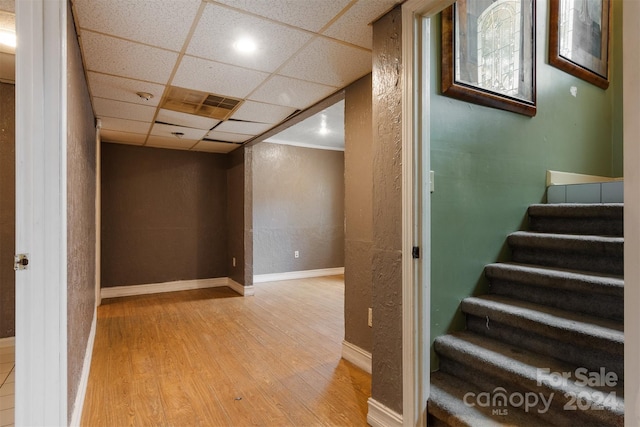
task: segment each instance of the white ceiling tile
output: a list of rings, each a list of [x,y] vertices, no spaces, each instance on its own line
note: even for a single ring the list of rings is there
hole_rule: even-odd
[[[177,149],[184,150],[188,150],[195,145],[197,141],[192,140],[180,139],[173,137],[169,138],[160,136],[149,136],[149,137],[145,146],[151,147],[164,148]]]
[[[195,32],[187,49],[187,53],[196,56],[215,60],[220,62],[268,72],[274,71],[278,68],[307,42],[312,38],[311,34],[221,6],[208,4],[199,22]],[[239,53],[233,46],[235,42],[242,38],[248,38],[256,42],[256,51],[251,53]]]
[[[107,99],[95,97],[93,99],[94,112],[97,118],[109,117],[141,121],[149,122],[153,121],[156,109],[155,107]]]
[[[224,143],[220,142],[206,141],[201,141],[190,150],[195,151],[217,153],[227,153],[236,149],[239,148],[239,144]]]
[[[399,1],[395,0],[360,0],[327,29],[323,34],[336,39],[342,40],[370,49],[372,48],[372,27],[370,23],[392,8]]]
[[[224,132],[216,130],[211,130],[206,136],[206,138],[211,139],[218,141],[233,142],[237,142],[239,143],[244,142],[254,137],[254,135],[232,133]]]
[[[301,52],[294,57],[279,73],[284,75],[333,86],[343,87],[363,76],[371,72],[372,62],[371,51],[349,46],[323,37],[318,37]]]
[[[165,84],[168,80],[178,57],[177,53],[99,34],[88,31],[82,31],[80,36],[86,66],[89,71],[94,71],[141,80]]]
[[[239,134],[252,135],[257,135],[263,133],[273,127],[273,124],[258,123],[252,122],[236,121],[231,120],[223,122],[214,130],[222,132],[227,132]]]
[[[184,55],[171,85],[189,89],[194,89],[202,91],[231,97],[244,98],[269,76],[267,73],[245,69],[229,65]]]
[[[100,133],[101,139],[104,142],[122,143],[132,145],[143,145],[146,139],[146,134],[140,134],[124,132],[115,131],[106,129],[101,129]]]
[[[151,129],[150,135],[177,139],[197,141],[203,138],[208,131],[208,129],[204,130],[185,127],[173,126],[159,123],[155,123]],[[175,132],[184,134],[181,138],[176,137],[173,133]]]
[[[86,29],[176,51],[181,50],[200,5],[201,0],[155,0],[151,1],[129,0],[73,0],[77,21],[82,29]]]
[[[93,96],[98,97],[151,106],[157,106],[161,98],[164,91],[164,86],[162,85],[135,80],[92,72],[88,73],[88,82]],[[153,94],[153,98],[146,100],[139,97],[135,92],[145,92]]]
[[[221,3],[281,22],[311,31],[317,31],[322,28],[348,5],[351,0],[273,0],[269,1],[259,0],[215,0],[219,3]]]
[[[152,123],[115,118],[106,117],[101,120],[103,130],[110,130],[143,134],[147,134]]]
[[[295,112],[296,108],[263,103],[251,101],[245,101],[241,106],[231,117],[232,119],[277,124]]]
[[[214,119],[199,116],[165,109],[160,109],[156,118],[156,121],[192,128],[209,130],[219,123],[219,121]]]
[[[6,11],[10,12],[15,13],[15,0],[0,0],[0,10]]]
[[[268,81],[256,91],[250,95],[249,99],[257,101],[302,109],[306,108],[336,91],[339,87],[334,87],[305,81],[287,77],[276,75]]]

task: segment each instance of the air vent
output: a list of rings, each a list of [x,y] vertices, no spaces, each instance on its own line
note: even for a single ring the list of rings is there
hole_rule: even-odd
[[[170,110],[211,118],[222,121],[228,119],[239,107],[244,100],[214,94],[170,86],[161,107]]]

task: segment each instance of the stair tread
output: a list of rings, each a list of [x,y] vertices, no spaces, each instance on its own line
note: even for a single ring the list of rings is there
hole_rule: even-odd
[[[567,203],[559,204],[534,204],[529,206],[528,211],[528,216],[545,216],[554,217],[577,218],[591,218],[595,217],[622,218],[624,203],[589,204]]]
[[[571,234],[551,233],[528,231],[517,231],[509,234],[508,238],[510,245],[512,240],[516,243],[531,242],[556,242],[557,244],[580,243],[588,244],[593,243],[620,245],[624,244],[624,237],[593,235]]]
[[[624,293],[624,279],[620,276],[591,272],[525,264],[510,262],[496,263],[485,265],[485,272],[488,278],[498,278],[510,280],[516,282],[522,282],[529,285],[552,286],[557,289],[575,290],[582,289],[597,293],[623,297]],[[514,276],[514,274],[519,274],[524,276],[523,278],[537,277],[539,280],[534,283],[526,282],[520,278]]]
[[[514,299],[497,295],[482,295],[484,296],[466,298],[462,301],[461,308],[463,312],[473,315],[479,314],[488,316],[488,323],[493,319],[501,323],[507,322],[511,325],[510,319],[517,318],[524,320],[534,330],[545,335],[551,334],[556,335],[557,331],[561,331],[578,336],[591,337],[601,340],[605,350],[609,345],[621,348],[624,343],[623,323],[595,317]],[[488,315],[485,311],[490,311],[493,315]]]
[[[544,390],[564,396],[565,393],[575,393],[584,392],[591,393],[599,391],[615,393],[615,402],[606,406],[607,410],[617,413],[624,414],[624,388],[619,380],[615,386],[592,387],[583,383],[583,378],[576,377],[576,366],[551,357],[542,355],[464,330],[436,338],[435,343],[436,351],[443,357],[450,358],[463,364],[473,366],[474,370],[480,370],[490,374],[499,380],[505,381],[505,386],[515,384],[532,391],[540,391]],[[561,381],[557,376],[558,381],[546,381],[549,373],[570,373],[566,381]]]
[[[510,410],[504,415],[491,416],[491,408],[485,408],[478,405],[472,407],[464,402],[464,396],[470,392],[476,396],[482,391],[460,379],[440,371],[431,373],[430,394],[428,405],[428,412],[437,418],[445,422],[450,426],[488,427],[510,425],[530,425],[543,426],[550,425],[534,415],[518,411]]]

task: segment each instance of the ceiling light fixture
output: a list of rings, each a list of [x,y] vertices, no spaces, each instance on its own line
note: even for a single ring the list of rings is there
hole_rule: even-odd
[[[326,135],[330,133],[329,129],[327,128],[326,117],[325,115],[322,115],[321,124],[320,128],[318,132],[321,135]]]
[[[0,44],[14,48],[16,47],[16,33],[8,30],[0,30]]]
[[[148,101],[154,97],[153,94],[146,92],[137,92],[136,94],[142,99]]]
[[[257,45],[256,44],[251,38],[245,37],[236,41],[233,45],[236,50],[241,53],[248,54],[253,52],[257,49]]]

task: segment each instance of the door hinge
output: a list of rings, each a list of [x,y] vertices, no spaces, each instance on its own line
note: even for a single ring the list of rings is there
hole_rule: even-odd
[[[412,249],[412,258],[415,259],[419,259],[420,257],[420,249],[418,246],[414,246]]]
[[[14,257],[14,270],[18,271],[19,270],[24,270],[28,268],[29,263],[28,254],[16,254]]]

